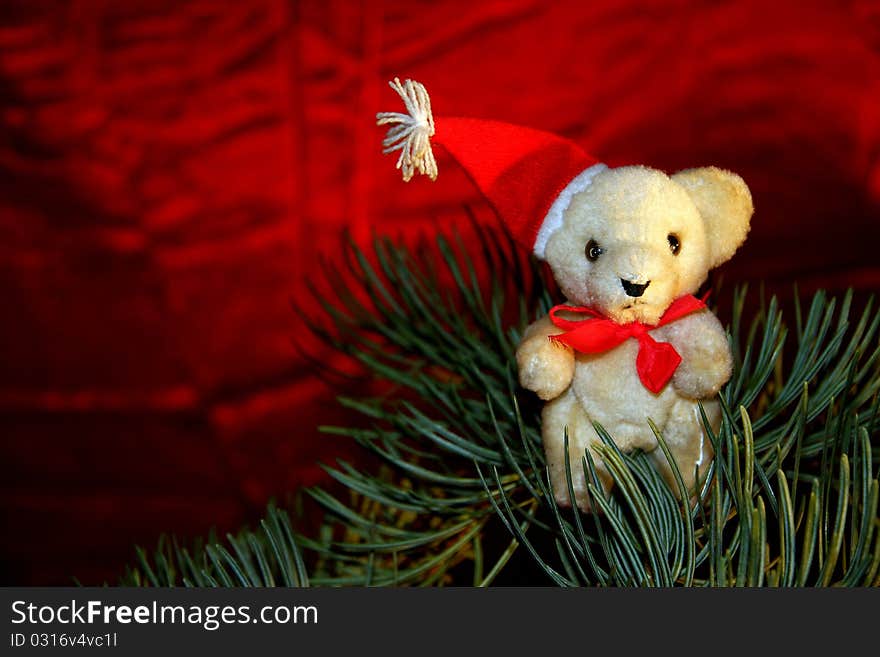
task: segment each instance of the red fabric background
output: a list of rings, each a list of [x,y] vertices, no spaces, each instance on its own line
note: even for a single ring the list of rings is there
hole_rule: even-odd
[[[462,222],[461,202],[477,200],[465,177],[441,156],[439,182],[400,183],[371,118],[377,110],[399,107],[385,80],[396,75],[418,78],[431,90],[436,113],[507,120],[564,134],[610,164],[643,163],[669,170],[712,163],[738,171],[752,188],[757,209],[748,246],[727,268],[727,280],[762,279],[774,284],[880,289],[877,248],[880,183],[880,13],[877,2],[797,1],[501,2],[197,1],[6,0],[0,13],[0,387],[0,497],[2,583],[67,583],[73,574],[88,583],[115,577],[137,542],[150,546],[162,530],[190,536],[256,519],[266,499],[318,478],[313,462],[340,452],[339,443],[315,434],[315,423],[336,419],[332,393],[315,380],[290,344],[299,327],[288,302],[303,303],[303,281],[313,274],[318,256],[336,257],[340,227],[412,237]]]

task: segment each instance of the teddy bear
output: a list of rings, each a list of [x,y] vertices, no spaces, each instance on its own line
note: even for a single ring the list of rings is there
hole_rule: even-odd
[[[541,431],[552,490],[558,504],[589,512],[593,509],[582,462],[588,449],[606,492],[613,481],[596,448],[601,441],[596,428],[600,424],[622,452],[644,451],[674,489],[678,490],[673,470],[648,421],[658,428],[687,487],[692,491],[714,456],[699,406],[715,431],[721,423],[721,409],[716,395],[732,374],[732,358],[725,329],[696,294],[711,269],[728,260],[745,240],[753,212],[752,194],[737,174],[715,167],[692,168],[671,175],[645,166],[606,166],[569,139],[543,131],[492,120],[434,116],[428,91],[418,81],[390,82],[408,111],[378,113],[377,123],[391,126],[384,142],[385,152],[400,151],[397,164],[406,182],[418,172],[436,180],[439,170],[431,145],[437,142],[461,165],[516,240],[547,264],[566,300],[526,329],[515,353],[520,384],[544,400]],[[566,436],[570,469],[566,470]],[[570,500],[569,477],[575,497]]]
[[[554,495],[560,504],[570,505],[563,439],[567,430],[574,501],[584,511],[591,509],[582,462],[585,449],[590,449],[602,483],[610,488],[610,478],[594,446],[601,441],[594,425],[600,424],[624,453],[638,449],[648,453],[674,488],[674,475],[647,420],[652,419],[665,440],[687,487],[692,488],[712,458],[712,449],[704,430],[698,402],[716,432],[721,418],[720,404],[714,397],[731,376],[732,360],[727,335],[719,320],[700,302],[688,313],[665,324],[661,320],[675,301],[696,293],[710,270],[728,260],[745,239],[753,210],[749,189],[739,175],[714,167],[684,170],[671,176],[640,165],[600,170],[587,188],[573,196],[560,224],[548,236],[543,255],[568,303],[558,306],[560,316],[576,323],[584,317],[564,309],[573,306],[590,308],[593,316],[609,320],[613,328],[638,325],[657,343],[670,345],[681,358],[667,382],[644,382],[636,370],[641,340],[631,335],[606,351],[585,354],[554,338],[566,332],[548,315],[528,327],[516,352],[520,383],[546,402],[542,412],[542,437]]]

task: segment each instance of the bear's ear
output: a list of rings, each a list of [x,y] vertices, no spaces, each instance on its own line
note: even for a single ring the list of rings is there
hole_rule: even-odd
[[[670,177],[685,189],[695,204],[704,222],[710,255],[711,267],[715,267],[727,261],[744,241],[748,232],[750,219],[753,213],[753,205],[750,191],[739,175],[713,166],[683,170]]]

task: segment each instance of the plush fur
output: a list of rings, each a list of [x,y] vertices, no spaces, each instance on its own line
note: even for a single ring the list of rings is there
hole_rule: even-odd
[[[713,167],[685,170],[670,177],[657,170],[638,166],[602,170],[587,189],[573,196],[562,225],[548,239],[544,256],[569,304],[589,306],[621,324],[636,321],[655,325],[674,299],[696,292],[710,269],[729,259],[746,238],[753,209],[749,189],[738,175]],[[646,389],[636,374],[637,341],[631,338],[613,350],[597,355],[580,354],[547,338],[561,332],[546,317],[529,326],[516,353],[521,384],[547,401],[542,414],[542,435],[554,493],[559,504],[571,505],[567,488],[563,440],[567,429],[576,505],[584,511],[590,511],[582,462],[585,449],[589,448],[607,489],[611,482],[593,445],[600,441],[593,424],[600,423],[624,452],[640,449],[649,452],[668,481],[673,482],[672,473],[647,422],[649,417],[658,427],[672,451],[687,486],[693,487],[713,456],[704,432],[697,401],[701,399],[711,424],[718,425],[721,413],[715,395],[731,374],[731,355],[724,329],[715,316],[705,309],[650,332],[656,341],[672,343],[683,359],[670,382],[656,395]],[[641,297],[628,296],[621,281],[647,286]],[[591,239],[603,250],[593,262],[584,253]],[[681,245],[676,255],[670,246],[669,235],[674,235]]]

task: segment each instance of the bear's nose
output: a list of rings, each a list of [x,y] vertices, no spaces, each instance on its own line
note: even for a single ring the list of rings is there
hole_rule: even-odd
[[[643,284],[637,284],[624,279],[620,279],[625,292],[629,297],[641,297],[651,282],[649,280]]]

